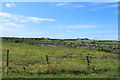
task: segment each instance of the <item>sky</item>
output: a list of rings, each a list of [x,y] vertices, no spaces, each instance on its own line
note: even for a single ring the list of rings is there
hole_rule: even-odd
[[[0,11],[1,22],[3,22],[0,25],[0,29],[2,37],[21,37],[30,38],[28,37],[37,38],[35,37],[39,38],[43,37],[48,38],[69,39],[69,38],[73,39],[80,38],[88,38],[98,40],[118,40],[118,3],[116,2],[3,2],[1,7],[2,9],[2,11]]]

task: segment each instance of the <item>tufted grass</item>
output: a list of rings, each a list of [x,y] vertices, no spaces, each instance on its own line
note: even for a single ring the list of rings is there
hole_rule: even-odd
[[[2,64],[3,78],[111,78],[118,77],[118,54],[106,52],[91,50],[87,48],[78,48],[62,47],[47,46],[49,47],[31,45],[27,44],[23,44],[11,42],[3,40],[2,49]],[[5,74],[6,62],[6,50],[10,50],[9,67],[9,73],[7,74]],[[89,68],[86,60],[86,56],[88,55],[93,58],[89,58],[91,63]],[[46,63],[46,59],[45,55],[48,55],[49,57],[49,64]]]

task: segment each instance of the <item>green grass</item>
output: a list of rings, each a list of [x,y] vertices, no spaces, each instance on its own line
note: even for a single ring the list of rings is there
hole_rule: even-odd
[[[74,74],[76,73],[66,73],[68,72],[64,73],[50,74],[39,74],[25,73],[10,73],[6,75],[5,73],[4,76],[5,77],[14,78],[12,77],[19,78],[27,78],[25,77],[30,78],[104,78],[109,77],[110,78],[114,78],[118,77],[118,74],[116,70],[111,70],[113,71],[109,71],[97,73],[87,73],[89,74],[85,73],[80,73]]]
[[[99,44],[106,45],[118,45],[118,42],[101,42],[95,41],[94,40],[95,44]],[[84,42],[86,44],[92,44],[90,43],[94,41],[65,41],[64,42],[76,43],[80,43]]]
[[[105,78],[118,77],[118,60],[112,58],[118,57],[118,54],[106,52],[91,50],[87,48],[83,49],[84,48],[78,48],[62,47],[57,47],[47,46],[49,47],[31,45],[27,44],[23,44],[11,42],[3,40],[2,51],[3,51],[2,56],[3,61],[2,65],[3,71],[3,78]],[[10,50],[9,67],[9,73],[7,74],[5,74],[6,62],[6,50]],[[90,58],[91,63],[90,64],[90,68],[88,68],[86,57],[89,53],[89,57],[90,56],[95,58]],[[51,64],[46,64],[46,59],[45,55],[48,55],[49,57],[49,63]],[[68,56],[75,57],[73,58],[63,58],[61,57],[66,57]]]
[[[55,40],[36,40],[33,38],[34,39],[24,38],[25,39],[19,38],[13,38],[15,39],[28,41],[37,42],[59,42],[72,43],[80,43],[84,42],[84,44],[91,44],[91,42],[95,42],[95,44],[106,45],[118,45],[119,42],[115,41],[112,42],[108,41],[103,42],[95,41],[69,41]]]

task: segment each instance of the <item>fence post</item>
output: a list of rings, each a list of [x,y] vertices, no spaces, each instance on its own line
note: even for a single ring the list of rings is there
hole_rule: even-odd
[[[49,64],[49,60],[47,54],[46,56],[46,60],[47,64]]]
[[[86,56],[87,60],[88,67],[90,68],[90,63],[89,56]]]
[[[8,73],[9,61],[9,50],[7,50],[6,55],[6,73]]]

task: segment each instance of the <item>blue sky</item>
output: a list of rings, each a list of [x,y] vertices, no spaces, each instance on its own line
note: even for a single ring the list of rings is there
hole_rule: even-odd
[[[2,17],[2,24],[0,24],[0,28],[2,32],[2,36],[17,37],[40,37],[59,38],[61,39],[66,38],[82,38],[87,37],[91,39],[107,39],[117,40],[118,38],[118,7],[117,3],[109,2],[110,3],[104,2],[61,2],[3,2],[2,5],[2,10],[0,13],[0,17]]]

